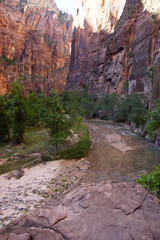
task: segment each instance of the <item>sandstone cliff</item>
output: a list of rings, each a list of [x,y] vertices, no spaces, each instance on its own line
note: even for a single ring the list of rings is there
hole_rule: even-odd
[[[159,68],[160,58],[160,0],[123,0],[119,1],[115,0],[85,0],[77,0],[77,14],[74,23],[74,29],[72,43],[72,49],[70,67],[67,84],[67,89],[72,89],[75,87],[80,87],[84,84],[88,86],[89,91],[97,95],[101,95],[104,93],[110,93],[115,91],[119,94],[123,94],[123,86],[125,81],[129,88],[129,93],[137,92],[140,93],[150,93],[152,90],[152,86],[157,86],[155,95],[160,97],[160,72]]]
[[[70,45],[72,37],[72,19],[70,15],[62,13],[58,10],[54,0],[1,0],[0,3],[0,94],[5,94],[9,88],[12,81],[15,81],[19,76],[22,79],[26,95],[30,89],[38,91],[45,90],[47,91],[56,87],[61,89],[65,89],[66,81],[66,77],[68,73],[70,54]]]

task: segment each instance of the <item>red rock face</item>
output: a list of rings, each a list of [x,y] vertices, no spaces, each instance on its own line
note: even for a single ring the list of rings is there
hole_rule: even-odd
[[[91,92],[98,96],[104,93],[111,93],[116,91],[119,95],[123,94],[123,85],[128,79],[129,83],[129,93],[137,92],[140,93],[150,93],[154,85],[160,82],[160,80],[152,76],[150,69],[152,65],[157,67],[157,65],[160,61],[160,1],[144,0],[124,0],[120,1],[116,0],[110,0],[104,1],[94,0],[77,0],[77,15],[74,22],[74,30],[72,44],[72,49],[70,67],[67,84],[67,89],[72,89],[75,87],[80,87],[84,84],[88,86],[89,92]],[[152,84],[153,80],[157,83]]]
[[[68,73],[70,54],[70,45],[72,37],[72,19],[70,15],[60,13],[57,8],[54,0],[47,0],[45,1],[31,0],[28,5],[26,0],[1,0],[0,3],[0,94],[5,94],[9,88],[11,83],[19,77],[21,78],[25,89],[25,95],[31,90],[35,90],[39,92],[42,90],[49,91],[54,89],[52,88],[58,88],[61,90],[65,89],[66,85],[66,77]]]

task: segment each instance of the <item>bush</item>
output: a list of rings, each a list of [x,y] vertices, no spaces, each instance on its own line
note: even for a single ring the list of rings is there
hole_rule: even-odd
[[[148,115],[148,119],[145,129],[151,137],[155,137],[156,135],[160,135],[159,132],[160,134],[160,99],[159,99],[157,100],[156,100],[155,104],[154,109],[150,111]]]
[[[91,144],[91,140],[90,139],[86,137],[86,138],[81,139],[76,145],[65,150],[61,152],[59,156],[61,157],[59,158],[66,159],[79,159],[83,157],[87,154],[90,149]]]
[[[91,117],[95,117],[99,116],[101,118],[106,119],[110,119],[116,121],[127,122],[130,124],[131,122],[135,122],[137,126],[143,125],[145,123],[146,119],[146,110],[145,106],[142,102],[140,97],[136,94],[131,94],[133,95],[126,94],[124,97],[120,98],[115,92],[111,94],[107,95],[104,95],[100,98],[96,102],[93,96],[87,93],[87,89],[85,88],[80,91],[79,90],[75,90],[71,92],[65,92],[61,95],[61,99],[67,113],[68,113],[74,117],[78,115],[81,116]],[[128,81],[125,81],[125,87],[128,83]]]
[[[14,144],[19,144],[23,141],[23,137],[25,129],[26,121],[26,114],[25,99],[22,93],[22,85],[18,83],[18,80],[17,82],[13,82],[11,85],[11,91],[9,95],[9,100],[8,105],[9,103],[9,109],[12,120],[12,140]]]
[[[79,90],[75,89],[75,90],[70,92],[66,92],[66,91],[61,94],[61,100],[64,107],[66,111],[66,113],[70,114],[72,117],[83,116],[89,117],[92,116],[92,111],[94,107],[94,103],[93,96],[87,93],[87,89],[85,88],[81,89],[83,90]]]
[[[59,158],[68,159],[79,159],[85,156],[88,152],[90,150],[91,142],[89,135],[89,132],[86,126],[82,123],[80,124],[78,124],[77,128],[75,130],[78,134],[80,139],[78,143],[71,147],[60,152],[59,157]]]
[[[39,120],[40,122],[39,116],[40,106],[39,99],[36,93],[34,92],[30,93],[29,93],[28,97],[27,97],[25,102],[26,102],[27,118],[26,124],[29,126],[39,126]]]
[[[0,97],[0,141],[9,140],[10,138],[10,132],[11,124],[11,120],[8,114],[6,109],[6,105],[5,98],[1,96]]]
[[[127,95],[119,100],[119,104],[117,108],[117,110],[115,116],[115,120],[118,121],[126,122],[131,123],[133,122],[136,123],[137,126],[143,125],[145,123],[146,119],[146,110],[145,106],[142,102],[140,98],[137,94],[132,94],[134,95]]]
[[[102,96],[100,100],[99,101],[99,112],[102,117],[105,118],[114,120],[115,118],[115,114],[117,110],[120,98],[119,97],[116,93],[112,93],[112,94]]]
[[[149,191],[154,194],[160,199],[160,165],[157,167],[156,167],[155,171],[151,172],[153,173],[148,173],[144,175],[143,174],[140,178],[135,180],[135,183],[140,184],[143,186]]]
[[[41,103],[40,114],[40,118],[45,128],[48,128],[50,133],[50,137],[52,138],[52,144],[56,146],[56,147],[57,155],[59,151],[58,146],[59,143],[63,143],[67,137],[67,136],[71,135],[71,133],[70,129],[73,123],[71,119],[66,116],[65,112],[62,107],[60,103],[59,98],[57,94],[53,93],[52,95],[48,96],[48,97],[43,94],[41,96]]]

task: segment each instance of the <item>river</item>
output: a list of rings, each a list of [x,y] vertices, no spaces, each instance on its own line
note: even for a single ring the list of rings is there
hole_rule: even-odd
[[[92,149],[87,157],[90,163],[90,167],[87,172],[84,178],[84,181],[91,182],[98,182],[104,180],[123,181],[132,182],[143,174],[154,169],[160,162],[160,152],[155,147],[154,143],[150,142],[146,139],[136,135],[131,131],[127,125],[125,126],[121,124],[114,123],[110,121],[96,120],[91,120],[86,122],[89,129],[91,138],[93,142]]]

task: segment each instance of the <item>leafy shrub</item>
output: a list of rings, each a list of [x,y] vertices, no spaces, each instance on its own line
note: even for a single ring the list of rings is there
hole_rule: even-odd
[[[18,80],[17,82],[13,82],[11,85],[11,91],[9,95],[9,100],[8,105],[9,103],[9,109],[12,120],[12,137],[13,143],[18,144],[19,144],[23,141],[23,137],[25,129],[26,121],[26,114],[25,99],[22,93],[22,85],[18,83]]]
[[[91,117],[96,117],[98,116],[103,119],[110,119],[116,121],[129,122],[127,123],[135,122],[137,126],[142,125],[145,123],[146,119],[146,109],[140,98],[137,94],[131,94],[133,95],[126,94],[124,97],[120,98],[115,92],[111,94],[107,95],[104,95],[100,98],[95,101],[95,98],[91,95],[87,93],[87,89],[83,88],[80,92],[79,90],[75,90],[71,92],[65,92],[61,95],[61,99],[67,113],[68,113],[74,117],[78,115],[82,116]],[[128,82],[127,80],[124,86],[127,92],[128,86]]]
[[[124,93],[128,93],[129,87],[129,83],[128,78],[124,83],[122,88],[124,92]]]
[[[66,110],[66,113],[70,114],[73,118],[77,116],[83,116],[90,117],[92,114],[92,112],[94,105],[93,95],[91,95],[87,93],[87,89],[83,88],[82,90],[75,89],[74,91],[68,92],[64,91],[61,95],[60,97],[65,110]]]
[[[119,97],[116,93],[112,93],[112,94],[102,96],[100,100],[99,101],[99,110],[100,116],[102,116],[104,118],[110,119],[114,120],[115,118],[115,111],[116,113],[118,106],[120,97],[119,99]]]
[[[0,97],[0,141],[4,141],[5,140],[10,139],[10,132],[11,124],[11,120],[7,112],[5,98],[1,96]]]
[[[26,124],[29,126],[39,126],[39,121],[40,121],[39,117],[40,105],[39,99],[36,93],[34,92],[30,93],[29,94],[25,101],[26,103],[27,119]]]
[[[140,98],[137,94],[133,94],[131,95],[127,95],[124,97],[120,99],[115,118],[118,121],[126,122],[130,123],[132,122],[136,123],[137,126],[142,125],[145,123],[146,119],[146,110],[145,106],[142,102]]]
[[[160,165],[157,167],[156,167],[155,171],[151,172],[153,173],[148,173],[144,175],[143,175],[138,179],[135,180],[135,183],[140,184],[143,186],[149,191],[154,194],[160,199]]]
[[[56,146],[57,153],[57,155],[59,151],[58,148],[58,144],[64,142],[67,136],[71,135],[71,133],[70,129],[72,125],[72,120],[65,115],[65,112],[62,107],[60,103],[59,98],[57,94],[53,93],[52,95],[48,96],[48,97],[43,94],[41,96],[41,103],[40,114],[40,118],[45,128],[48,128],[50,133],[50,137],[52,138],[52,144]]]
[[[160,99],[156,100],[155,104],[154,109],[149,112],[148,115],[148,120],[145,128],[148,133],[151,137],[154,137],[159,134],[160,130]]]
[[[91,144],[91,140],[87,137],[82,139],[76,144],[76,145],[65,150],[61,152],[59,156],[61,157],[59,158],[66,159],[79,159],[83,157],[87,154],[90,149]]]
[[[79,159],[85,156],[88,152],[90,150],[91,142],[89,135],[89,132],[86,126],[82,123],[80,124],[78,124],[76,131],[78,134],[80,139],[78,143],[71,147],[60,152],[59,157],[59,158],[68,159]]]

